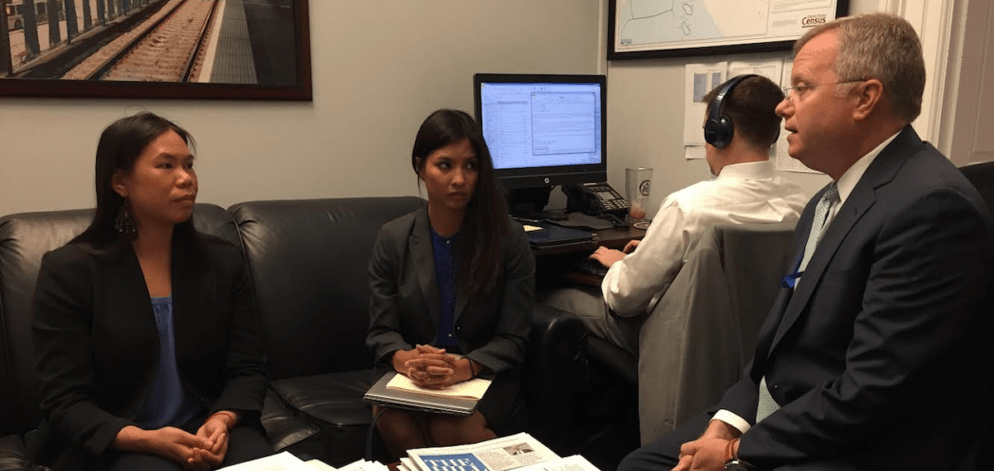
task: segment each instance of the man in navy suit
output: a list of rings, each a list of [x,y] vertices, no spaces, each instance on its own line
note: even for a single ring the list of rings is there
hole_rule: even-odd
[[[790,89],[776,111],[785,118],[790,155],[834,180],[811,200],[798,222],[794,243],[798,259],[760,332],[753,360],[714,410],[688,422],[673,433],[632,453],[618,466],[621,471],[673,469],[882,470],[888,469],[957,470],[991,469],[993,351],[988,346],[992,316],[989,292],[994,271],[994,221],[978,193],[948,160],[916,134],[910,124],[920,113],[925,74],[920,42],[910,23],[891,15],[873,14],[840,19],[813,29],[797,42]]]

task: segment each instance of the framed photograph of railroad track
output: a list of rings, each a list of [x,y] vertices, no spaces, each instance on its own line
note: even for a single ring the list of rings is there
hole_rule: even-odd
[[[199,99],[256,100],[289,100],[310,101],[312,97],[311,67],[307,0],[0,0],[0,96]]]
[[[780,51],[789,51],[795,41],[811,28],[847,14],[849,0],[609,0],[607,60],[668,58]]]

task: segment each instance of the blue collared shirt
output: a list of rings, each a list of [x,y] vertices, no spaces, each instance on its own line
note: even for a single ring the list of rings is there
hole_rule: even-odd
[[[456,236],[446,238],[438,234],[432,228],[431,232],[433,248],[435,273],[439,289],[441,316],[439,321],[437,341],[438,346],[455,346],[459,344],[455,332],[454,324],[455,282],[454,276],[455,266],[453,247]]]

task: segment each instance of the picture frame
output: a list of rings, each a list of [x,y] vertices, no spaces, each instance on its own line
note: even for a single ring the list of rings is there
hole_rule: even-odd
[[[750,0],[609,0],[607,56],[608,60],[652,59],[785,51],[808,29],[848,14],[849,0],[825,0],[821,3],[803,0],[778,2]],[[715,38],[715,30],[728,33]],[[754,18],[754,22],[744,21],[748,18]]]
[[[308,0],[266,0],[250,2],[235,0],[35,0],[34,33],[28,33],[28,0],[0,0],[0,76],[0,97],[59,97],[84,98],[312,101],[312,89]],[[184,44],[195,32],[200,34],[198,44],[184,49],[185,56],[161,48],[162,44]],[[210,8],[209,20],[200,20],[205,8]],[[37,45],[35,51],[30,51],[31,34]],[[169,28],[173,17],[180,26]],[[57,20],[61,28],[47,28]],[[164,59],[176,56],[175,64]]]

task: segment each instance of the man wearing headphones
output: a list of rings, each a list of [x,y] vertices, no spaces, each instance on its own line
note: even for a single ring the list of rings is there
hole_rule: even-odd
[[[650,313],[677,275],[687,254],[696,244],[704,229],[717,224],[796,222],[808,199],[798,185],[775,174],[767,153],[779,134],[780,118],[774,110],[783,98],[781,88],[765,77],[754,75],[741,75],[726,81],[705,96],[708,112],[705,122],[706,156],[713,178],[674,192],[665,198],[642,241],[632,241],[621,251],[600,247],[590,256],[608,268],[599,293],[577,288],[566,288],[539,295],[541,302],[578,314],[592,333],[636,355],[638,349],[638,334],[643,314]]]

